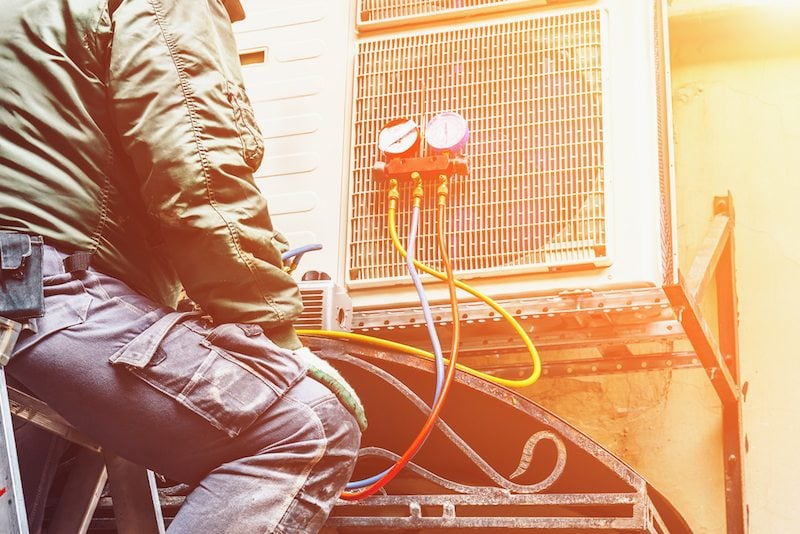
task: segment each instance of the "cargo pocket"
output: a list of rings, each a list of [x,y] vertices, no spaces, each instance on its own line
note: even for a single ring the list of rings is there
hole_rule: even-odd
[[[173,313],[166,316],[109,359],[115,365],[124,365],[135,375],[205,419],[216,428],[233,437],[245,429],[287,391],[306,371],[289,352],[274,346],[255,326],[225,324],[210,330],[190,314]]]

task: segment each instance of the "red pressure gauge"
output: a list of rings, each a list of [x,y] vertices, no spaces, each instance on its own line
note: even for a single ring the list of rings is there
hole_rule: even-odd
[[[384,154],[387,159],[404,156],[415,156],[418,150],[420,138],[418,126],[412,119],[399,119],[390,122],[381,130],[378,136],[378,148]]]

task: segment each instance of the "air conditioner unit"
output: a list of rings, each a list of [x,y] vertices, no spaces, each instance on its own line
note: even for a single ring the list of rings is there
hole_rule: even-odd
[[[391,26],[390,10],[380,33],[358,39],[354,95],[347,279],[356,306],[377,307],[414,301],[413,288],[404,284],[405,266],[392,247],[385,228],[386,184],[374,180],[370,169],[377,157],[375,141],[380,126],[401,116],[423,125],[438,112],[457,111],[465,117],[472,131],[468,152],[473,170],[468,176],[454,177],[447,221],[456,272],[493,295],[509,297],[582,288],[600,289],[660,285],[675,267],[672,225],[669,111],[663,11],[660,2],[607,1],[575,3],[569,7],[532,8],[498,16],[441,21],[426,27]],[[434,229],[435,197],[424,206],[418,258],[438,268]],[[419,2],[362,1],[361,5],[398,6],[396,20],[405,22]],[[409,220],[410,200],[398,214],[401,235]]]
[[[347,331],[351,330],[352,314],[352,307],[350,299],[346,291],[331,280],[304,280],[299,282],[303,305],[303,310],[300,316],[295,322],[295,327],[301,329]]]
[[[580,289],[603,290],[657,286],[673,278],[676,270],[669,88],[664,7],[661,1],[600,0],[579,2],[507,1],[476,0],[460,2],[404,0],[360,0],[348,21],[342,19],[351,2],[322,2],[290,8],[306,22],[286,24],[288,9],[274,7],[281,25],[261,32],[264,42],[258,45],[258,29],[241,29],[243,49],[298,47],[286,56],[299,59],[301,50],[317,49],[318,55],[288,64],[276,53],[258,77],[251,69],[247,86],[263,124],[287,124],[286,132],[267,141],[268,156],[260,176],[278,227],[301,240],[320,237],[329,252],[310,267],[328,272],[348,289],[356,311],[415,305],[416,295],[386,230],[386,184],[372,178],[372,165],[378,160],[377,137],[382,125],[402,117],[423,125],[438,112],[456,111],[465,117],[472,131],[468,149],[471,173],[453,178],[447,214],[447,233],[457,275],[495,297],[524,297]],[[417,258],[441,270],[435,243],[435,187],[429,186],[423,207]],[[410,219],[409,185],[404,185],[397,219],[402,240]],[[279,100],[266,100],[258,85],[295,88]],[[316,115],[317,130],[299,132],[300,116]],[[430,297],[434,302],[446,300],[446,288],[433,282]],[[249,1],[260,9],[278,3]],[[348,50],[353,58],[352,79],[348,73]],[[295,168],[281,167],[287,160],[297,163]]]

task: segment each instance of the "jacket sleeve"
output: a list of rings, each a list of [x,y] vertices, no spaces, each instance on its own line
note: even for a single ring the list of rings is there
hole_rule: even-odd
[[[220,0],[124,0],[112,16],[113,32],[109,60],[108,87],[112,113],[123,148],[133,162],[140,181],[140,191],[148,213],[156,220],[172,262],[189,296],[218,322],[259,323],[278,337],[288,336],[283,345],[299,345],[289,322],[301,312],[301,301],[296,283],[281,268],[280,253],[289,246],[273,228],[265,201],[254,184],[253,173],[261,163],[263,146],[243,84],[231,24]]]

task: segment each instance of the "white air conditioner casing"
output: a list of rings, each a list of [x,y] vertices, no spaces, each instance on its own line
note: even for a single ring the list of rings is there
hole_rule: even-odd
[[[373,180],[371,168],[380,158],[376,144],[381,125],[398,118],[411,118],[423,127],[437,112],[456,111],[465,117],[472,131],[467,150],[472,172],[453,178],[447,214],[447,234],[457,274],[491,296],[509,298],[587,289],[596,290],[659,286],[676,275],[669,85],[665,8],[661,1],[600,0],[581,2],[470,0],[453,9],[447,3],[412,0],[376,0],[313,2],[286,8],[276,2],[251,0],[244,3],[249,19],[237,27],[241,50],[267,49],[265,64],[244,66],[247,88],[267,136],[267,156],[257,179],[268,199],[276,227],[288,235],[294,246],[321,241],[326,251],[307,255],[300,268],[324,271],[349,290],[355,310],[414,306],[417,300],[401,257],[392,249],[386,226],[386,184]],[[435,242],[435,185],[429,185],[423,205],[417,258],[441,270]],[[400,239],[405,239],[410,218],[409,185],[403,185],[398,220]],[[427,276],[430,301],[446,301],[446,287]]]
[[[343,0],[282,2],[275,0],[242,0],[247,19],[233,25],[243,64],[242,69],[246,89],[265,141],[265,157],[255,176],[257,184],[267,199],[274,226],[288,238],[292,248],[315,243],[323,244],[323,250],[303,255],[298,274],[313,270],[325,272],[341,283],[342,245],[345,238],[345,227],[341,220],[346,204],[345,138],[348,133],[348,87],[351,69],[350,51],[352,43],[353,9],[349,2]]]

